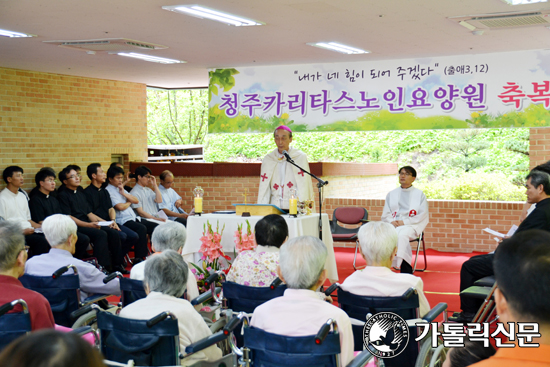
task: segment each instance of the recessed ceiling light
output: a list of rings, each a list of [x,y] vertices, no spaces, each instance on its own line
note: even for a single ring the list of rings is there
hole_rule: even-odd
[[[235,26],[252,26],[265,25],[265,23],[259,22],[249,19],[222,12],[197,5],[176,5],[172,6],[162,6],[163,9],[188,15],[200,18],[205,18],[221,22],[227,24]]]
[[[35,37],[35,35],[23,33],[0,29],[0,36],[15,38],[34,37]]]
[[[543,2],[547,2],[547,0],[501,0],[504,2],[510,5],[521,5],[538,3]]]
[[[166,64],[185,63],[187,62],[183,61],[172,59],[153,56],[143,54],[135,53],[117,53],[117,55],[135,58],[140,59],[145,61],[161,63]]]
[[[333,42],[321,42],[317,43],[307,43],[308,45],[316,47],[323,48],[342,53],[349,54],[358,54],[371,53],[368,51],[364,50],[344,45],[339,43]]]

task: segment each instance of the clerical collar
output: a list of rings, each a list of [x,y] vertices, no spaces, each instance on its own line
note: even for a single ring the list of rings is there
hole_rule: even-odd
[[[404,190],[409,190],[413,188],[412,184],[410,187],[404,188],[400,186],[401,189]]]

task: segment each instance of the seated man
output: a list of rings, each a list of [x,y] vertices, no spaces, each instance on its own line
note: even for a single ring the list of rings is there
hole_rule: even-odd
[[[494,295],[499,322],[504,323],[506,329],[510,331],[509,323],[515,327],[514,336],[516,340],[512,348],[499,348],[495,355],[474,365],[479,367],[534,366],[548,366],[550,362],[550,304],[548,300],[548,291],[550,287],[550,235],[547,231],[537,230],[526,230],[502,241],[496,250],[494,256],[494,272],[497,284],[497,288]],[[529,323],[537,325],[541,337],[533,339],[533,343],[539,343],[541,346],[527,345],[531,348],[521,347],[522,341],[526,341],[526,336],[518,333],[518,323]],[[503,338],[505,343],[509,339],[501,333],[498,337]],[[520,346],[516,345],[518,338]],[[526,334],[535,334],[530,331]]]
[[[40,228],[40,225],[31,219],[27,195],[23,193],[21,189],[24,184],[23,168],[16,166],[9,166],[3,172],[3,179],[8,186],[0,192],[0,216],[6,220],[18,223],[21,228],[24,235],[26,244],[30,247],[30,256],[37,255],[48,252],[50,247],[43,234],[34,233],[34,228]]]
[[[164,211],[170,220],[178,222],[186,226],[188,214],[182,208],[182,199],[171,186],[172,186],[174,179],[173,173],[167,170],[162,172],[160,176],[161,184],[159,187],[162,197],[162,203],[159,204],[159,208]]]
[[[166,221],[166,220],[158,216],[159,209],[158,204],[162,203],[162,196],[156,182],[156,178],[148,167],[144,166],[140,166],[135,170],[135,174],[129,176],[136,179],[136,184],[130,193],[140,201],[136,204],[132,204],[132,207],[138,216],[154,223],[159,224]],[[149,188],[151,185],[153,189]]]
[[[336,321],[340,333],[341,355],[341,365],[346,366],[353,358],[353,349],[354,343],[350,319],[344,311],[330,304],[319,299],[314,291],[325,282],[326,274],[324,267],[327,255],[327,248],[319,239],[311,236],[303,236],[293,238],[281,246],[278,274],[288,287],[283,296],[270,300],[256,308],[251,319],[251,326],[276,334],[290,336],[304,336],[315,335],[323,324],[330,318]]]
[[[41,225],[45,218],[54,214],[62,214],[60,203],[53,194],[55,191],[55,181],[56,175],[54,171],[49,169],[44,170],[40,170],[35,176],[36,186],[30,198],[29,204],[32,220]],[[89,257],[87,253],[87,249],[90,244],[89,237],[82,233],[78,233],[78,239],[75,248],[75,257],[81,259]]]
[[[146,260],[144,284],[147,297],[134,302],[121,310],[120,316],[125,318],[145,320],[167,311],[172,313],[177,317],[179,328],[180,351],[184,351],[185,347],[212,334],[202,317],[193,307],[189,301],[180,298],[185,291],[189,272],[188,266],[181,255],[172,250],[166,250]],[[222,353],[218,347],[213,345],[181,361],[183,365],[190,365],[202,360],[212,362],[222,357]]]
[[[93,250],[93,254],[97,259],[100,265],[104,267],[109,271],[124,271],[124,256],[121,248],[120,237],[116,229],[98,225],[97,223],[106,220],[92,212],[83,189],[79,189],[81,181],[81,176],[73,169],[66,167],[59,174],[59,178],[65,185],[64,189],[60,189],[58,195],[58,199],[61,205],[62,213],[70,216],[78,226],[78,230],[88,236],[94,245]]]
[[[419,301],[419,310],[421,316],[425,315],[430,309],[428,301],[423,292],[423,283],[422,279],[411,274],[401,274],[392,272],[390,268],[393,260],[396,254],[398,237],[397,232],[391,224],[382,222],[369,222],[361,227],[358,233],[358,237],[361,248],[361,252],[368,265],[365,269],[356,271],[347,278],[341,285],[342,289],[351,293],[364,296],[377,296],[386,297],[401,296],[406,290],[412,287],[418,291]]]
[[[152,248],[155,253],[151,256],[161,253],[166,250],[173,250],[181,254],[183,247],[185,244],[187,235],[185,227],[179,223],[171,222],[160,224],[154,231],[152,238]],[[187,299],[190,301],[199,296],[198,286],[194,275],[189,266],[189,273],[187,279]],[[143,280],[144,278],[144,272],[145,266],[148,260],[138,263],[131,268],[130,279]]]
[[[139,203],[139,200],[124,189],[122,183],[124,172],[120,167],[110,167],[107,173],[107,177],[109,182],[105,189],[109,194],[111,201],[116,213],[116,222],[123,231],[130,230],[138,234],[139,240],[137,247],[141,249],[145,248],[148,253],[148,240],[147,235],[152,233],[157,224],[140,218],[139,222],[135,212],[129,207],[133,204]],[[133,263],[136,264],[140,258]]]
[[[106,275],[101,272],[94,266],[86,262],[73,258],[77,236],[77,227],[75,223],[68,215],[56,214],[45,219],[42,226],[45,235],[52,248],[49,253],[34,257],[27,262],[25,268],[25,273],[36,276],[51,276],[51,274],[60,268],[71,264],[76,266],[79,277],[82,301],[91,294],[106,294],[121,295],[120,289],[119,280],[115,279],[105,284],[102,282]],[[69,269],[67,274],[73,274],[72,269]]]
[[[116,212],[113,206],[109,192],[104,189],[103,185],[106,181],[106,175],[99,163],[92,163],[87,168],[87,174],[91,181],[91,183],[84,191],[92,212],[101,218],[109,218],[113,223],[110,227],[119,231],[121,242],[123,255],[127,254],[132,247],[134,248],[135,258],[142,260],[148,253],[147,244],[140,240],[139,235],[128,227],[118,226],[116,222]],[[122,274],[128,274],[128,271],[123,271]]]
[[[122,185],[124,189],[125,190],[129,192],[132,190],[133,186],[129,186],[127,185],[130,181],[131,180],[129,176],[130,174],[130,172],[128,172],[124,175],[123,176]],[[119,162],[112,162],[108,168],[117,167],[122,169],[122,172],[124,172],[124,166]]]
[[[529,229],[538,229],[550,231],[550,175],[544,172],[532,170],[526,178],[526,185],[527,203],[537,205],[521,223],[514,234],[515,235]],[[474,284],[474,282],[484,277],[494,275],[493,266],[494,253],[489,254],[474,256],[462,264],[460,275],[460,290],[461,292]],[[459,322],[470,322],[481,305],[483,300],[473,298],[460,296],[462,312],[458,315],[449,318],[449,320]]]
[[[279,249],[288,238],[288,227],[286,222],[282,216],[274,214],[265,217],[256,223],[254,230],[257,245],[255,249],[241,252],[234,261],[227,276],[227,280],[246,286],[263,287],[268,287],[277,277],[277,268],[279,264]]]
[[[50,305],[44,296],[34,291],[24,288],[18,279],[25,271],[25,264],[27,257],[27,253],[25,250],[25,240],[18,224],[5,221],[0,222],[0,288],[3,290],[0,293],[0,306],[18,299],[23,299],[27,304],[31,320],[31,324],[32,330],[55,327],[54,320]],[[15,312],[21,312],[23,308],[19,305],[15,308]]]
[[[397,229],[398,237],[398,242],[397,253],[392,265],[401,269],[401,273],[414,273],[411,265],[412,259],[412,253],[410,241],[418,238],[425,228],[429,221],[428,203],[426,197],[422,191],[413,187],[412,184],[415,180],[417,175],[416,171],[413,167],[405,166],[399,169],[399,177],[400,187],[391,191],[386,197],[381,221],[390,223]]]

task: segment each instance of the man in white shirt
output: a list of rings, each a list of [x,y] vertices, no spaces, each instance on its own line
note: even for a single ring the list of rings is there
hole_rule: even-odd
[[[296,164],[306,170],[310,171],[309,165],[306,154],[289,146],[292,141],[292,130],[283,124],[275,129],[274,134],[274,138],[277,148],[273,151],[266,155],[262,161],[259,190],[257,204],[273,204],[284,209],[289,209],[290,189],[296,189],[299,201],[314,200],[313,189],[310,176],[305,173],[288,162],[283,154],[285,150]]]
[[[411,287],[417,290],[419,298],[419,307],[420,315],[423,316],[429,311],[430,307],[427,299],[423,292],[423,283],[422,279],[411,274],[397,273],[392,272],[391,265],[397,251],[397,245],[398,237],[396,229],[390,223],[378,222],[373,221],[363,225],[359,231],[358,236],[362,255],[367,263],[367,267],[361,270],[357,270],[347,278],[340,286],[343,290],[357,295],[366,296],[395,297],[400,296]]]
[[[135,173],[129,176],[136,179],[136,184],[129,194],[133,195],[140,201],[136,204],[132,203],[131,207],[133,208],[138,216],[156,224],[167,221],[164,219],[158,216],[159,209],[158,205],[162,202],[162,196],[156,182],[156,178],[148,167],[144,166],[140,166],[135,171]],[[153,186],[153,190],[147,186]],[[153,233],[149,233],[150,236]]]
[[[75,265],[78,271],[81,293],[81,301],[93,294],[104,294],[121,295],[120,289],[119,280],[115,279],[105,284],[102,282],[106,275],[101,272],[94,266],[88,263],[75,258],[71,255],[75,252],[75,245],[77,238],[77,227],[75,223],[69,216],[60,214],[55,214],[45,219],[42,225],[43,232],[46,238],[52,247],[49,253],[36,256],[26,262],[25,271],[26,274],[37,276],[49,276],[61,267],[69,265]],[[73,270],[69,269],[67,274],[73,274]]]
[[[158,226],[153,233],[151,242],[154,254],[150,256],[154,256],[168,249],[173,250],[181,254],[184,245],[186,241],[186,229],[182,224],[169,221]],[[190,301],[199,296],[198,288],[194,274],[191,271],[190,266],[187,281],[187,299]],[[144,270],[148,259],[133,266],[131,270],[130,277],[131,279],[142,280],[144,279]]]
[[[187,222],[188,213],[185,212],[182,207],[182,199],[172,187],[174,180],[174,176],[172,172],[167,169],[160,174],[161,185],[159,187],[162,197],[163,202],[159,204],[159,208],[164,211],[168,218],[170,220],[178,222],[186,226]]]
[[[353,358],[353,348],[354,344],[351,323],[350,319],[344,311],[339,308],[319,299],[315,292],[324,282],[326,278],[326,271],[324,267],[327,255],[327,249],[323,242],[312,236],[303,236],[293,238],[281,246],[278,271],[279,277],[286,283],[288,288],[282,297],[275,298],[257,307],[254,312],[251,321],[251,326],[276,334],[290,336],[306,336],[315,335],[323,324],[329,319],[335,320],[340,334],[341,354],[341,365],[346,366]]]
[[[125,318],[146,320],[167,311],[175,315],[178,321],[180,349],[183,352],[187,346],[213,334],[212,333],[200,314],[193,307],[189,301],[180,298],[185,292],[189,270],[182,256],[173,250],[166,250],[146,260],[144,284],[147,297],[132,303],[121,310],[120,316]],[[182,360],[182,365],[190,365],[202,360],[212,362],[220,358],[222,354],[219,348],[213,345]]]
[[[0,192],[0,216],[6,220],[18,223],[21,228],[24,235],[26,244],[30,247],[29,257],[40,254],[47,253],[50,249],[48,242],[42,234],[35,233],[35,228],[40,228],[40,225],[32,220],[28,203],[28,196],[22,190],[24,183],[24,172],[22,168],[17,166],[9,166],[3,172],[3,179],[8,186]]]
[[[412,185],[416,178],[417,174],[415,169],[409,166],[405,166],[399,169],[399,177],[400,187],[390,191],[386,197],[385,204],[381,220],[390,223],[396,228],[398,235],[398,247],[396,256],[393,262],[393,267],[400,267],[402,273],[412,273],[412,250],[410,245],[410,241],[418,238],[425,228],[429,221],[429,216],[428,205],[426,197],[422,191],[413,187]]]

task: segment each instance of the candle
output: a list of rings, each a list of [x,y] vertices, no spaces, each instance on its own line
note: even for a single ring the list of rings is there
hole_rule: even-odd
[[[289,214],[292,215],[297,215],[297,198],[293,197],[292,196],[289,200]]]
[[[202,213],[203,209],[202,207],[203,205],[203,198],[199,196],[197,196],[194,198],[194,202],[195,212],[198,213]]]

